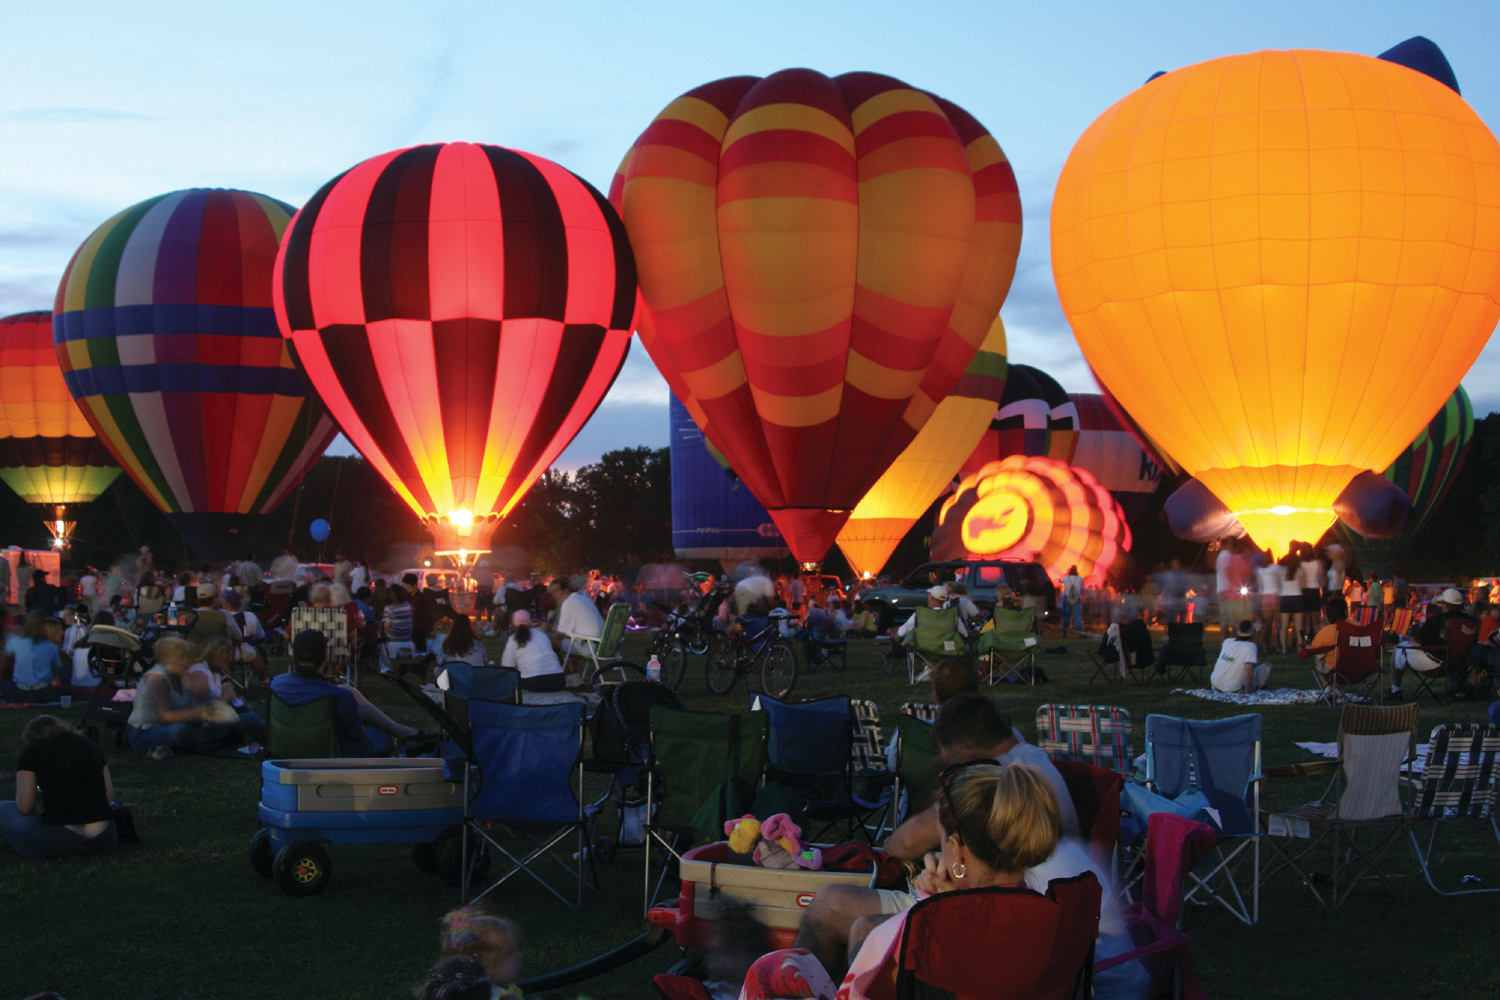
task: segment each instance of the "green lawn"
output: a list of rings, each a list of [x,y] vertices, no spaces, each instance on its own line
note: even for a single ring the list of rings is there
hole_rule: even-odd
[[[186,755],[155,763],[109,748],[118,799],[132,806],[143,843],[99,860],[29,863],[0,850],[0,1000],[51,988],[69,1000],[110,1000],[121,997],[323,998],[399,998],[435,956],[437,919],[456,902],[457,892],[416,871],[405,848],[330,848],[336,875],[327,893],[301,900],[286,897],[250,869],[244,848],[257,825],[258,763]],[[1190,907],[1187,917],[1197,967],[1214,998],[1474,998],[1500,996],[1498,897],[1441,898],[1415,875],[1404,878],[1408,899],[1397,903],[1375,885],[1362,886],[1340,914],[1324,913],[1303,887],[1283,872],[1263,889],[1261,924],[1247,929],[1219,908]],[[563,967],[629,940],[642,930],[640,853],[626,852],[604,870],[602,887],[575,911],[521,881],[506,884],[492,904],[525,930],[528,975]],[[1138,753],[1146,715],[1153,711],[1210,719],[1238,713],[1236,708],[1171,694],[1162,686],[1091,687],[1083,642],[1072,641],[1068,655],[1041,658],[1052,683],[1032,688],[1004,685],[995,694],[1030,738],[1036,705],[1046,701],[1116,703],[1133,712]],[[845,673],[817,672],[798,681],[798,698],[845,693],[877,700],[888,723],[901,702],[928,698],[886,670],[871,646],[862,644]],[[1266,761],[1271,764],[1309,760],[1293,741],[1334,739],[1337,715],[1325,706],[1265,708]],[[1464,873],[1500,888],[1500,850],[1477,829],[1450,836],[1443,871],[1451,886]],[[649,976],[674,962],[677,949],[666,946],[629,966],[557,996],[650,998]],[[743,687],[722,699],[705,693],[701,659],[694,659],[682,688],[691,709],[734,709],[746,705]],[[0,712],[0,787],[9,792],[20,730],[30,710]],[[1290,806],[1318,796],[1325,779],[1301,778],[1271,783],[1268,804]],[[399,719],[422,725],[420,712],[379,679],[368,679],[363,689]],[[1422,705],[1421,735],[1440,722],[1479,720],[1481,707]],[[1272,686],[1308,686],[1307,669],[1291,657],[1273,675]],[[626,652],[637,652],[644,639],[634,635]]]

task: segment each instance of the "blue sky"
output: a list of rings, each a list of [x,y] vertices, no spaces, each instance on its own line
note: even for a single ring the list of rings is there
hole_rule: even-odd
[[[194,2],[28,3],[0,0],[0,314],[47,307],[72,250],[105,218],[140,199],[192,185],[247,188],[299,205],[330,177],[370,155],[425,141],[471,140],[518,147],[555,159],[605,189],[626,147],[664,105],[679,93],[715,78],[805,65],[828,73],[879,70],[940,94],[972,111],[998,138],[1018,172],[1026,226],[1018,275],[1004,310],[1012,360],[1042,366],[1075,392],[1093,387],[1056,300],[1048,262],[1047,219],[1055,180],[1072,144],[1094,117],[1152,73],[1235,52],[1301,47],[1377,53],[1412,35],[1425,34],[1446,50],[1467,100],[1494,130],[1500,128],[1500,4],[1451,2],[1053,3],[581,3]],[[573,468],[614,447],[667,442],[666,386],[637,345],[611,395],[560,461]],[[1465,380],[1480,414],[1500,407],[1500,344],[1495,341]]]

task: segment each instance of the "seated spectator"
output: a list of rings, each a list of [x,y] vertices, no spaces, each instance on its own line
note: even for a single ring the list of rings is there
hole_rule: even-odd
[[[959,695],[977,695],[981,693],[981,679],[983,674],[973,660],[965,656],[944,657],[931,666],[929,675],[932,703],[940,707]],[[899,731],[893,732],[885,752],[888,769],[893,772],[897,771],[897,747]],[[1024,742],[1016,732],[1017,742]]]
[[[197,659],[195,646],[183,639],[170,636],[157,640],[154,647],[155,665],[142,676],[137,688],[127,726],[127,740],[133,750],[162,760],[176,751],[197,749],[200,743],[200,731],[218,714],[211,704],[195,703],[184,679]]]
[[[221,608],[240,635],[240,641],[234,646],[234,663],[247,665],[257,680],[264,684],[269,679],[264,642],[266,637],[263,625],[256,614],[244,607],[244,599],[240,593],[231,590],[224,595]]]
[[[265,724],[238,695],[231,674],[235,647],[227,640],[215,637],[203,646],[200,660],[192,666],[183,681],[193,703],[205,705],[221,703],[231,709],[238,721],[239,737],[235,742],[262,742],[265,738]]]
[[[213,583],[202,583],[191,590],[197,601],[197,617],[192,627],[184,636],[188,641],[201,646],[212,638],[223,638],[237,644],[243,640],[235,621],[223,610],[223,601],[218,588]]]
[[[500,991],[486,975],[482,964],[476,959],[459,956],[452,956],[439,959],[420,982],[412,988],[413,1000],[490,1000],[498,996],[519,996],[519,994]]]
[[[522,945],[519,931],[511,921],[487,914],[479,905],[469,904],[449,912],[441,920],[440,948],[444,958],[463,957],[479,963],[492,988],[489,997],[521,997],[522,993],[515,983],[519,979],[523,963]]]
[[[960,610],[960,616],[964,621],[969,622],[981,617],[983,613],[979,607],[968,597],[966,585],[957,583],[949,584],[947,588]]]
[[[1479,626],[1476,642],[1483,643],[1488,642],[1495,632],[1500,629],[1500,618],[1497,618],[1495,607],[1486,601],[1479,601],[1474,604],[1472,614]]]
[[[927,607],[936,610],[945,609],[949,604],[949,590],[945,585],[939,584],[929,588],[927,595]],[[901,626],[897,628],[895,634],[898,639],[903,638],[916,627],[918,616],[914,611]],[[955,621],[955,629],[959,635],[967,637],[968,634],[962,610]]]
[[[1211,676],[1211,685],[1215,690],[1228,693],[1251,693],[1265,687],[1271,671],[1271,663],[1257,663],[1260,649],[1253,639],[1255,628],[1254,621],[1246,619],[1238,624],[1235,637],[1225,638]],[[1343,598],[1336,598],[1337,603],[1343,608]],[[1333,627],[1329,626],[1324,633]]]
[[[561,657],[573,650],[573,640],[568,637],[574,635],[596,639],[603,635],[604,621],[598,609],[584,591],[586,583],[582,577],[567,579],[558,576],[548,584],[547,592],[558,609],[555,628],[551,636],[552,646]],[[578,649],[581,654],[587,646],[581,642]]]
[[[519,609],[511,614],[512,631],[502,652],[501,666],[516,668],[520,674],[519,686],[522,691],[546,692],[563,690],[566,686],[562,668],[552,645],[539,636],[532,626],[530,613]]]
[[[1468,616],[1463,613],[1463,596],[1454,588],[1448,588],[1438,597],[1429,602],[1427,617],[1417,629],[1414,638],[1398,645],[1393,656],[1393,682],[1384,700],[1388,704],[1402,700],[1403,670],[1410,668],[1424,673],[1438,669],[1444,665],[1443,649],[1448,644],[1450,620],[1457,618],[1467,620]],[[1415,647],[1440,647],[1431,650]]]
[[[50,715],[38,715],[29,720],[22,731],[22,749],[16,764],[16,795],[13,801],[0,802],[0,836],[24,858],[56,858],[105,853],[115,849],[119,842],[112,805],[113,787],[106,758],[98,746],[71,728],[64,720]],[[39,792],[43,803],[38,812]]]
[[[63,694],[71,694],[71,663],[64,665],[57,644],[63,635],[62,620],[49,617],[42,610],[33,610],[26,615],[19,634],[6,639],[6,654],[11,663],[10,678],[0,683],[0,696],[9,701],[33,703],[54,703]]]
[[[1322,627],[1313,638],[1310,648],[1335,647],[1328,652],[1314,656],[1314,670],[1325,676],[1336,669],[1338,653],[1337,644],[1337,624],[1348,619],[1350,602],[1340,597],[1333,597],[1327,601],[1325,612],[1329,624]]]
[[[409,756],[420,755],[436,745],[440,734],[420,731],[393,721],[372,703],[355,687],[331,683],[324,672],[328,665],[328,638],[319,631],[307,629],[294,636],[290,648],[291,670],[272,678],[270,691],[288,705],[295,707],[332,695],[336,696],[338,733],[342,756],[355,757],[379,756],[392,750],[394,740],[399,740]]]
[[[866,602],[855,602],[855,612],[845,630],[845,637],[850,638],[859,638],[864,639],[873,638],[876,633],[877,623],[876,616],[870,609]]]
[[[451,692],[455,697],[466,698],[470,697],[474,669],[487,667],[488,655],[483,642],[474,632],[470,619],[466,614],[458,613],[451,621],[451,626],[439,646],[437,670],[439,687]],[[442,678],[446,672],[447,682]]]

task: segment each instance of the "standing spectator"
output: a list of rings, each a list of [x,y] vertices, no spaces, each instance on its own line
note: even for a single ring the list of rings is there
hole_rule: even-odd
[[[96,570],[92,567],[87,567],[84,573],[78,580],[79,590],[79,603],[86,607],[87,612],[84,618],[85,623],[91,618],[98,604],[100,585],[100,580]]]
[[[253,601],[258,600],[262,596],[264,573],[256,560],[256,554],[252,551],[248,558],[242,561],[236,568],[235,575],[239,578],[240,584],[247,589],[247,596]]]
[[[1083,625],[1083,581],[1077,570],[1077,565],[1072,565],[1061,579],[1061,589],[1059,593],[1059,603],[1062,616],[1061,626],[1064,638],[1070,628],[1078,632],[1080,637],[1084,636]],[[961,612],[965,618],[973,617],[965,613]]]
[[[1302,590],[1302,615],[1299,629],[1303,645],[1310,643],[1313,635],[1321,626],[1322,602],[1322,593],[1325,582],[1324,564],[1310,544],[1303,543],[1301,547],[1302,560],[1297,574]]]
[[[57,858],[108,853],[119,845],[111,801],[114,793],[107,761],[97,745],[77,733],[63,720],[51,715],[37,715],[28,721],[22,732],[22,749],[16,764],[16,798],[0,803],[0,836],[21,856],[28,859]],[[38,811],[39,793],[43,807]]]
[[[346,556],[342,549],[336,549],[334,555],[334,566],[332,582],[344,584],[347,588],[354,565]]]
[[[442,575],[435,573],[431,573],[426,576],[426,586],[421,592],[421,598],[425,605],[426,617],[429,628],[434,627],[442,620],[452,618],[455,613],[453,609],[449,591],[443,585]]]
[[[1303,593],[1301,585],[1300,561],[1294,542],[1280,561],[1282,576],[1279,624],[1276,637],[1279,651],[1284,654],[1301,647],[1297,639],[1298,624],[1303,608]],[[1286,642],[1289,632],[1293,639],[1292,643]]]
[[[396,597],[402,599],[409,605],[411,626],[410,640],[417,651],[425,653],[432,623],[428,614],[428,606],[421,596],[420,580],[416,573],[407,573],[402,577],[401,586],[397,590]]]
[[[1169,567],[1163,574],[1161,589],[1167,623],[1182,622],[1186,620],[1186,604],[1187,576],[1183,570],[1180,559],[1173,558]]]
[[[9,560],[0,556],[0,613],[12,603],[18,587],[14,585],[13,576]]]
[[[71,664],[64,666],[57,645],[63,630],[62,622],[38,610],[29,612],[18,635],[11,636],[6,641],[7,659],[11,660],[11,678],[0,683],[0,694],[7,700],[18,702],[45,703],[57,701],[60,694],[71,694]]]
[[[370,570],[367,559],[364,555],[360,555],[355,558],[353,567],[350,572],[347,585],[351,595],[368,586],[370,579]]]

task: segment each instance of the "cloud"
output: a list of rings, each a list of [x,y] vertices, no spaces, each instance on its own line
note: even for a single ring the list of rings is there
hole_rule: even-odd
[[[67,107],[18,109],[0,113],[0,120],[17,123],[60,124],[89,124],[113,121],[136,120],[152,120],[157,117],[113,109]]]

